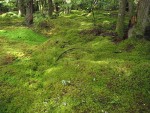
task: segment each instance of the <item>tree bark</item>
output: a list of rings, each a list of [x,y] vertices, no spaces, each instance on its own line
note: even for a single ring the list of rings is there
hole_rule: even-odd
[[[26,4],[26,25],[28,26],[32,24],[33,24],[33,0],[28,0]]]
[[[48,0],[48,14],[51,18],[53,11],[53,4],[52,0]]]
[[[124,34],[124,23],[125,15],[126,5],[127,1],[125,0],[120,0],[119,5],[119,10],[117,23],[116,27],[116,31],[119,37],[122,38],[123,38]]]
[[[135,26],[131,29],[130,29],[128,33],[129,37],[137,37],[142,38],[144,35],[145,30],[149,23],[150,19],[149,15],[150,9],[150,0],[140,0],[138,4],[137,15],[137,22]]]
[[[134,14],[134,0],[128,0],[129,8],[129,18],[131,19]]]

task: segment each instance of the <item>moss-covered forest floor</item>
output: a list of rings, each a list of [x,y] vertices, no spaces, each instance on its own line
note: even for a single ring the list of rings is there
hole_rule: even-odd
[[[119,42],[114,40],[115,36],[114,31],[117,16],[114,12],[110,13],[106,12],[100,13],[95,13],[97,27],[94,27],[92,21],[92,15],[79,11],[74,11],[69,15],[61,16],[56,19],[51,19],[45,18],[36,13],[35,18],[35,24],[29,28],[22,25],[22,18],[0,17],[0,113],[149,113],[150,111],[150,42],[143,39],[129,39]]]

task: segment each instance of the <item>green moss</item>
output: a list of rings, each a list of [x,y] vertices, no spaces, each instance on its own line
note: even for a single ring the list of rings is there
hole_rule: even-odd
[[[111,36],[96,36],[92,34],[89,35],[85,34],[80,34],[82,31],[92,29],[94,28],[91,20],[92,16],[86,17],[81,15],[86,12],[73,11],[71,15],[58,17],[57,19],[47,20],[55,26],[53,29],[49,29],[40,33],[49,34],[47,40],[44,36],[37,33],[28,28],[20,27],[13,29],[7,26],[2,26],[6,29],[0,31],[0,44],[1,48],[0,57],[3,60],[0,60],[0,111],[3,113],[42,113],[46,112],[51,113],[68,113],[72,112],[77,113],[88,112],[94,113],[109,112],[113,113],[136,112],[149,112],[149,82],[150,56],[149,52],[150,43],[144,40],[134,39],[129,39],[117,44],[111,41]],[[111,31],[109,25],[113,25],[116,20],[116,17],[111,17],[107,14],[100,14],[96,11],[96,17],[102,16],[97,21],[99,24],[103,23],[102,28],[107,31]],[[10,58],[17,58],[11,61]],[[9,63],[4,64],[4,60]]]
[[[0,35],[1,37],[5,37],[9,39],[14,40],[20,41],[32,44],[40,43],[46,41],[47,39],[43,36],[39,34],[36,33],[30,29],[26,28],[22,28],[24,27],[17,29],[3,30],[0,31]]]

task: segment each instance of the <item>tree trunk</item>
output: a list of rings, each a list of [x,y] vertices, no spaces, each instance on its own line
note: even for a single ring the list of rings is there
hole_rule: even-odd
[[[129,8],[129,17],[131,20],[132,16],[134,16],[134,1],[132,0],[128,0]]]
[[[39,11],[39,1],[35,1],[33,5],[34,7],[34,8],[33,12],[38,11]]]
[[[18,16],[25,16],[26,11],[25,10],[24,0],[19,0],[17,1],[18,3]]]
[[[33,24],[33,0],[28,0],[26,6],[26,25],[28,26],[32,24]]]
[[[57,15],[59,15],[60,7],[59,8],[59,3],[57,1],[55,4],[55,10]]]
[[[131,29],[130,29],[128,33],[129,37],[137,37],[142,38],[144,35],[145,30],[149,23],[150,17],[149,18],[150,4],[150,0],[140,0],[138,4],[137,15],[137,22],[135,26]]]
[[[124,0],[120,0],[119,7],[118,20],[117,19],[116,31],[119,37],[122,38],[123,38],[124,34],[124,21],[125,17],[126,3],[128,1]]]
[[[48,14],[51,18],[53,11],[53,4],[52,0],[48,0]]]
[[[44,5],[45,5],[43,0],[39,0],[39,10],[43,15],[44,11]]]

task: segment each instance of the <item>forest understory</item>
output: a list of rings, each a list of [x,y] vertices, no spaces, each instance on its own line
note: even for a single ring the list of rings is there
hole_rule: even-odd
[[[51,19],[40,16],[38,13],[34,14],[35,21],[33,26],[27,27],[22,23],[23,18],[13,17],[0,17],[0,94],[0,113],[149,113],[150,111],[150,53],[150,42],[144,39],[131,38],[124,40],[120,40],[115,33],[115,24],[117,20],[117,12],[104,11],[102,12],[95,12],[96,24],[94,27],[93,22],[93,16],[83,11],[74,10],[68,15],[62,15],[55,19]]]

